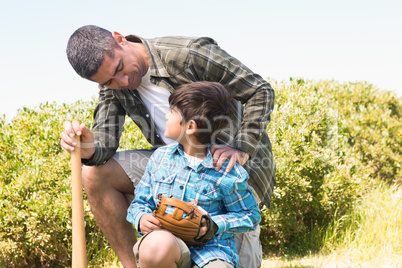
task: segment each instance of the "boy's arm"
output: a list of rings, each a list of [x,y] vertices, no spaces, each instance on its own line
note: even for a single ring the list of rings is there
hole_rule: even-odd
[[[258,203],[253,194],[252,189],[247,182],[247,178],[248,176],[245,170],[241,170],[242,175],[235,180],[230,182],[232,187],[228,187],[224,193],[223,201],[227,212],[226,214],[216,215],[211,217],[212,219],[218,227],[216,234],[227,232],[232,233],[245,232],[253,230],[257,227],[261,219]]]
[[[156,206],[154,202],[152,191],[151,176],[149,171],[152,164],[151,159],[148,164],[145,172],[143,177],[142,177],[140,182],[137,186],[135,190],[135,198],[130,205],[128,209],[127,220],[128,221],[134,224],[135,227],[141,236],[143,234],[140,229],[140,221],[142,216],[146,214],[152,213]]]

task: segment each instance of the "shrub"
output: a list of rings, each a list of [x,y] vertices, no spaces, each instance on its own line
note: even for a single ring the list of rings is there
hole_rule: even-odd
[[[349,83],[341,84],[334,81],[305,81],[300,78],[280,83],[272,82],[276,92],[276,106],[267,130],[272,141],[277,169],[277,184],[270,209],[262,207],[261,239],[264,251],[277,253],[293,251],[301,253],[321,247],[322,235],[331,221],[341,218],[350,207],[355,199],[366,192],[380,180],[387,182],[401,181],[402,123],[402,101],[393,94],[379,90],[368,83]],[[0,120],[0,234],[0,267],[63,267],[71,265],[71,215],[70,156],[58,144],[63,121],[77,119],[90,126],[96,99],[86,102],[78,102],[73,105],[46,103],[35,109],[22,108],[11,123],[6,123],[3,116]],[[117,258],[96,225],[84,193],[84,201],[88,260],[90,264],[102,266],[104,262],[115,262]],[[120,149],[146,148],[150,147],[136,126],[128,118],[120,145]]]
[[[70,155],[60,147],[58,137],[62,129],[63,121],[75,119],[80,120],[90,127],[95,100],[89,102],[78,102],[72,105],[41,104],[37,109],[22,108],[10,124],[5,123],[4,118],[0,122],[1,131],[0,138],[0,233],[0,267],[63,267],[71,265],[71,214]],[[92,215],[84,194],[84,200],[88,258],[90,264],[102,263],[106,257],[112,260],[115,256],[97,226]],[[141,146],[147,146],[140,133],[134,124],[128,124],[126,128],[131,145],[138,141]],[[130,144],[127,139],[121,143],[126,147]]]
[[[291,252],[302,254],[322,247],[322,234],[330,222],[346,213],[355,199],[367,191],[380,180],[392,182],[401,180],[402,126],[401,118],[402,101],[390,92],[381,91],[367,83],[350,83],[340,84],[334,81],[308,81],[291,79],[288,83],[274,84],[276,95],[276,106],[272,117],[272,121],[267,130],[272,140],[277,170],[277,184],[270,209],[262,208],[263,217],[261,238],[265,252]]]

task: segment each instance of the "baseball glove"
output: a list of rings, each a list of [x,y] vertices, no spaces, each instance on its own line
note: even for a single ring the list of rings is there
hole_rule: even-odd
[[[213,237],[215,233],[214,228],[214,224],[213,222],[205,210],[198,206],[196,200],[188,203],[174,198],[168,198],[159,193],[158,197],[159,201],[153,214],[160,222],[162,224],[162,228],[170,232],[174,235],[182,239],[187,245],[198,246],[203,246],[209,242]],[[199,237],[201,222],[204,217],[207,222],[207,232],[203,236]],[[173,214],[169,214],[165,212],[168,206],[175,208]]]

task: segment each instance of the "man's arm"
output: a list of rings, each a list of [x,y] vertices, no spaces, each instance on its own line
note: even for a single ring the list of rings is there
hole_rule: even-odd
[[[274,107],[275,94],[270,84],[259,75],[254,73],[242,63],[223,50],[211,39],[200,39],[199,42],[195,42],[190,53],[191,57],[191,66],[199,80],[215,81],[220,83],[226,87],[232,94],[234,98],[244,106],[244,112],[239,130],[231,135],[233,139],[230,146],[240,151],[248,154],[249,158],[253,156],[270,120],[270,115]],[[226,159],[236,152],[232,151],[228,157],[224,155],[217,165],[221,166]],[[235,115],[241,117],[241,113],[237,111]],[[241,105],[237,105],[237,109],[241,109]]]
[[[114,95],[112,90],[100,87],[99,97],[99,101],[94,111],[94,120],[92,129],[94,136],[94,144],[95,150],[93,156],[89,159],[83,159],[82,162],[86,165],[102,165],[114,155],[119,145],[119,141],[123,130],[124,130],[125,112],[119,101]]]
[[[193,69],[200,80],[215,81],[221,83],[232,93],[233,97],[244,105],[244,113],[240,129],[236,134],[234,138],[233,147],[247,153],[252,157],[256,149],[255,146],[260,140],[270,120],[270,115],[274,107],[274,102],[275,94],[270,84],[259,75],[254,73],[247,67],[238,60],[230,55],[210,39],[200,39],[200,42],[195,42],[190,52]]]

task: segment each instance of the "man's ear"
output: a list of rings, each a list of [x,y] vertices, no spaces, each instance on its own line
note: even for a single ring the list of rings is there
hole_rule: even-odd
[[[196,131],[198,127],[197,126],[196,122],[194,120],[190,120],[188,123],[186,131],[187,136],[188,135],[193,135]]]
[[[124,36],[119,33],[115,31],[111,33],[113,34],[112,35],[115,40],[118,44],[122,44],[122,43],[127,41]]]

